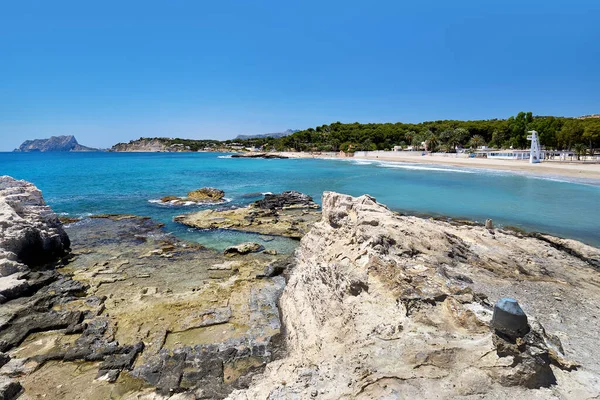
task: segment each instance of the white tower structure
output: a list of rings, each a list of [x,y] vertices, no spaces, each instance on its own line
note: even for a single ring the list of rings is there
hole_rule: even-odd
[[[530,163],[539,163],[541,162],[540,157],[541,159],[541,151],[538,139],[538,135],[536,131],[532,130],[527,132],[531,135],[527,135],[527,139],[531,141],[530,158]]]

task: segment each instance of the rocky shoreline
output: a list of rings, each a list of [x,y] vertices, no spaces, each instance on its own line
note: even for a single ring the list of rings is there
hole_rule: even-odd
[[[176,239],[150,219],[131,216],[101,216],[72,223],[63,227],[32,184],[0,177],[0,279],[4,304],[0,305],[0,398],[125,399],[156,399],[425,398],[540,398],[589,399],[600,396],[600,363],[595,356],[600,328],[600,250],[578,242],[540,234],[524,235],[512,231],[398,215],[368,196],[353,197],[326,191],[321,214],[310,197],[297,192],[269,195],[245,208],[213,210],[178,217],[178,221],[204,229],[231,229],[300,238],[298,250],[291,257],[274,254],[251,242],[235,246],[222,253]],[[513,332],[491,322],[495,303],[504,296],[517,298],[527,316],[524,330]]]
[[[320,219],[319,205],[315,203],[311,197],[295,191],[288,191],[281,194],[266,194],[262,200],[258,200],[246,207],[226,209],[206,210],[191,214],[180,215],[174,218],[175,221],[194,228],[203,229],[223,229],[257,233],[261,234],[282,236],[299,239],[305,235],[316,221]]]

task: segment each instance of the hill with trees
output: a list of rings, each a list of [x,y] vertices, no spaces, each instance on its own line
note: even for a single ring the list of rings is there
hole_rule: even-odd
[[[424,122],[415,124],[407,123],[345,123],[337,122],[303,130],[282,138],[259,138],[243,141],[245,145],[281,151],[349,151],[390,150],[395,146],[407,147],[412,145],[418,147],[425,142],[429,151],[455,152],[458,147],[475,148],[485,145],[496,148],[528,148],[527,131],[536,130],[540,135],[541,144],[549,149],[573,149],[580,147],[591,149],[600,145],[600,118],[572,118],[545,116],[533,116],[531,112],[520,112],[516,116],[505,119],[477,120],[471,121],[447,120]]]

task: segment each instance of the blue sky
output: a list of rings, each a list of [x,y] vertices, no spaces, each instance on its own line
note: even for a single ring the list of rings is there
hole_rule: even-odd
[[[11,150],[27,139],[73,133],[83,145],[103,147],[143,136],[158,136],[227,139],[237,135],[299,129],[334,122],[419,122],[423,120],[505,118],[524,110],[539,115],[575,116],[600,112],[600,1],[494,1],[259,1],[26,1],[0,1],[0,150]]]

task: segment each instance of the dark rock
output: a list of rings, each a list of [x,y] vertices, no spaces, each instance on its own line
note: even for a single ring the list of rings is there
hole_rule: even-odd
[[[22,393],[23,389],[20,383],[3,376],[0,376],[0,400],[11,400],[15,399]]]
[[[117,370],[130,369],[133,364],[137,355],[143,350],[144,346],[142,342],[140,342],[135,345],[131,346],[126,346],[120,349],[119,350],[120,354],[114,354],[107,356],[101,364],[99,368],[101,370]]]
[[[10,361],[10,357],[8,354],[2,353],[0,351],[0,367],[1,367]]]
[[[491,325],[498,332],[511,338],[523,337],[529,330],[528,320],[526,315],[516,300],[509,298],[501,298],[495,305]]]
[[[0,332],[0,340],[7,343],[1,351],[11,348],[20,344],[30,333],[62,329],[78,324],[82,317],[81,311],[50,311],[48,312],[29,312],[19,316],[11,322],[9,326]]]
[[[264,199],[256,201],[254,205],[259,208],[272,210],[279,209],[286,207],[311,208],[318,208],[318,205],[313,201],[312,197],[297,191],[286,191],[280,194],[269,194],[265,195]]]
[[[506,336],[502,335],[494,334],[492,338],[496,350],[499,357],[513,357],[513,365],[503,374],[498,377],[498,381],[505,386],[523,386],[529,388],[533,388],[548,387],[556,383],[556,378],[550,366],[551,362],[549,351],[543,339],[538,332],[532,330],[523,337],[520,337],[513,341]]]
[[[160,394],[169,394],[176,391],[181,391],[180,384],[184,371],[186,356],[186,352],[171,353],[167,351],[162,351],[150,361],[139,367],[134,370],[133,375],[142,378],[152,385],[156,387]]]
[[[350,294],[353,296],[357,296],[364,291],[368,292],[369,287],[368,286],[365,282],[357,281],[351,283],[349,289]]]

